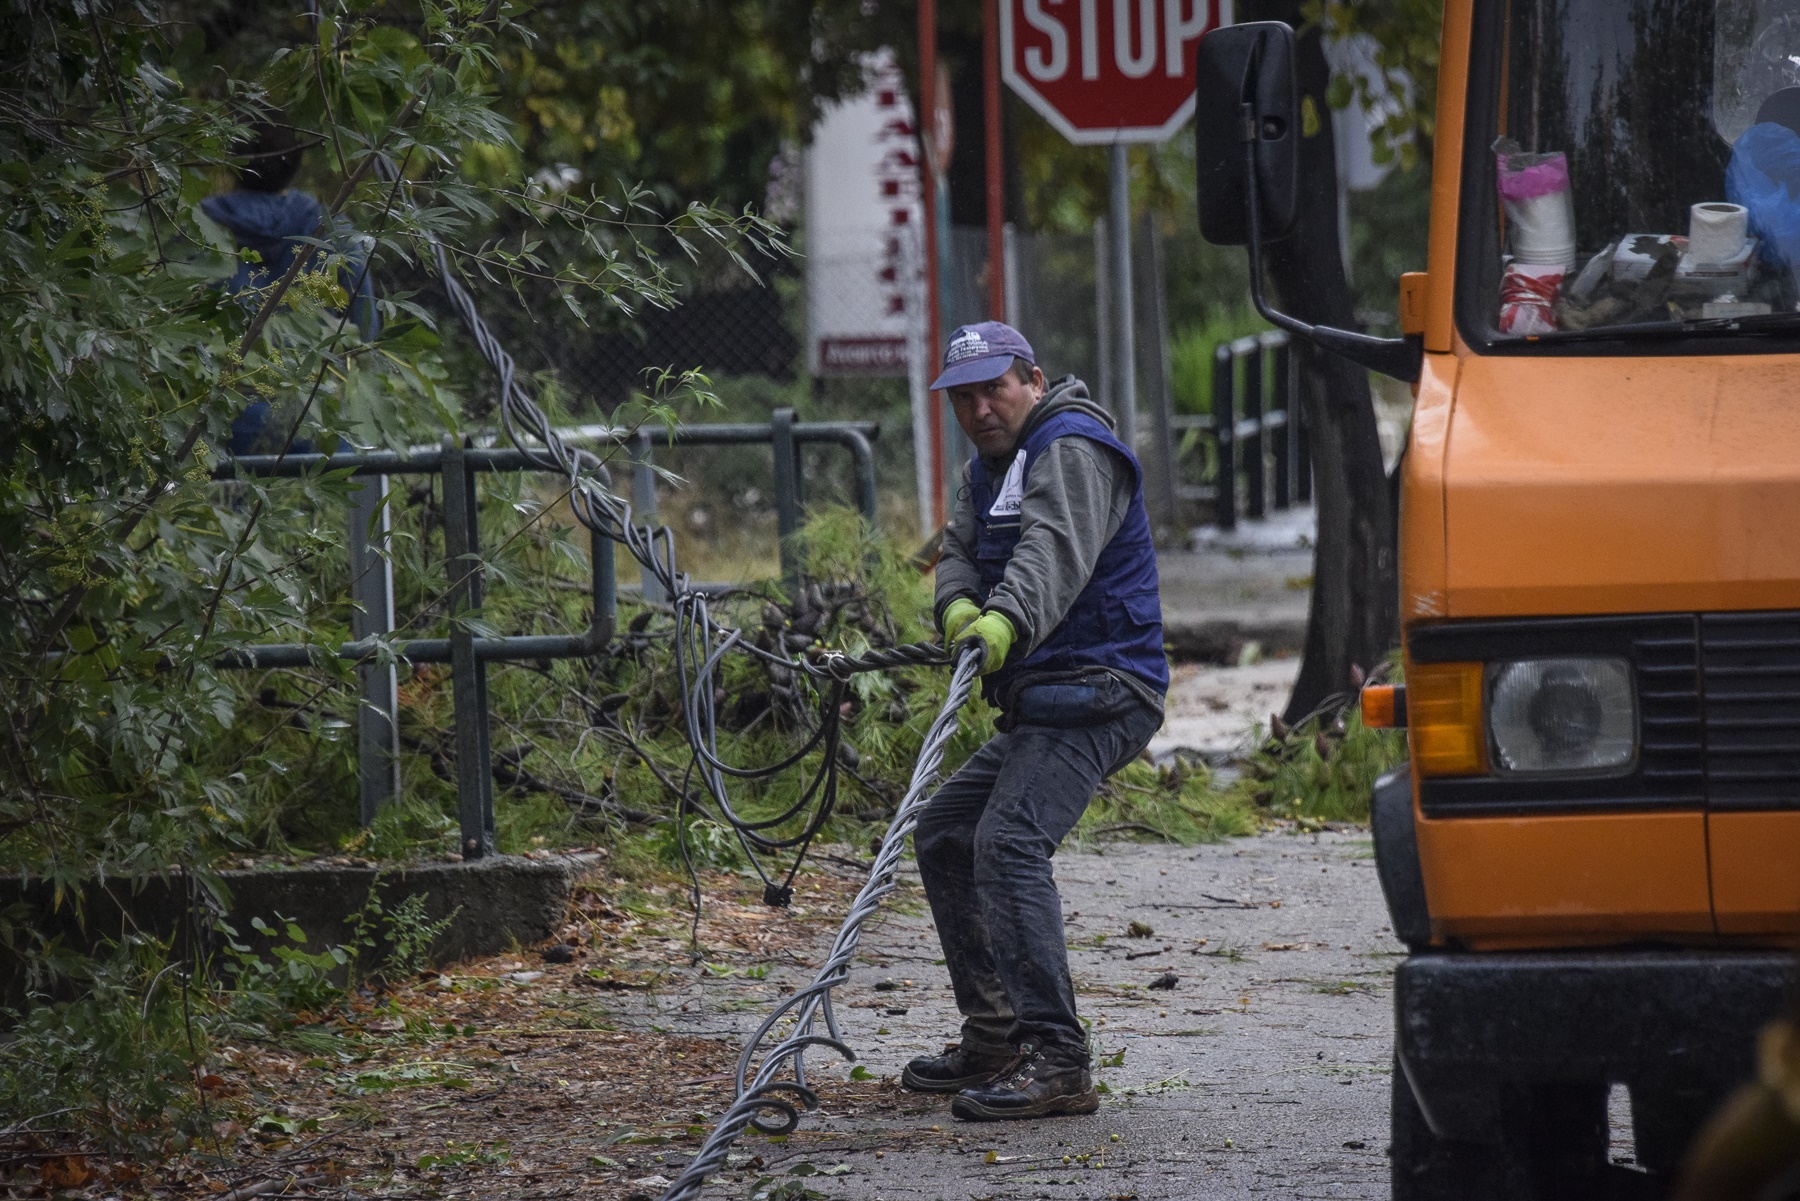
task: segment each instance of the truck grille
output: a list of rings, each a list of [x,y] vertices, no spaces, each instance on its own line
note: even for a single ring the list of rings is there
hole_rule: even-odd
[[[1640,744],[1637,777],[1644,786],[1643,795],[1660,803],[1696,805],[1703,797],[1703,756],[1700,680],[1691,620],[1684,618],[1636,631],[1631,639],[1631,659],[1635,669],[1640,715]]]
[[[1699,621],[1704,704],[1705,790],[1710,806],[1719,809],[1800,808],[1800,612],[1702,614]]]

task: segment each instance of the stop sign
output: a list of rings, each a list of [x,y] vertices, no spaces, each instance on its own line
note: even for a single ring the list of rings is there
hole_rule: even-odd
[[[1001,63],[1004,81],[1069,140],[1079,144],[1160,141],[1172,136],[1193,112],[1196,45],[1200,36],[1213,27],[1231,22],[1232,0],[1000,0]]]

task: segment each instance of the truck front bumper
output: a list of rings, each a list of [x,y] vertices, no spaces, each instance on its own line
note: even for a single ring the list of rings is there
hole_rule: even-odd
[[[1732,1088],[1752,1077],[1756,1035],[1792,998],[1797,976],[1795,956],[1790,952],[1647,950],[1507,953],[1421,952],[1398,968],[1395,987],[1397,1056],[1430,1127],[1441,1138],[1489,1142],[1499,1139],[1507,1097],[1531,1085],[1604,1081],[1630,1088],[1638,1148],[1683,1148],[1701,1121]]]

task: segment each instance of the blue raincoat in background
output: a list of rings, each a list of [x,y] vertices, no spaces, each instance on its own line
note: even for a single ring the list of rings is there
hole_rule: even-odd
[[[223,287],[234,294],[272,285],[284,275],[309,238],[317,237],[324,208],[312,195],[297,191],[267,192],[240,190],[208,197],[200,203],[204,214],[230,231],[239,246],[257,251],[261,262],[243,262]],[[380,323],[366,257],[348,251],[349,229],[341,224],[334,225],[335,241],[343,245],[347,254],[337,276],[350,301],[350,317],[366,340],[379,334]],[[232,455],[279,452],[277,431],[267,429],[272,406],[261,400],[252,402],[232,423],[229,450]],[[290,449],[301,454],[312,450],[310,443],[297,439]]]

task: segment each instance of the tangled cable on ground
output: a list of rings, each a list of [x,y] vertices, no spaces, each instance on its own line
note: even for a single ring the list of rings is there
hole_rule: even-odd
[[[819,1101],[807,1082],[803,1054],[813,1046],[828,1047],[852,1061],[857,1057],[843,1039],[832,1004],[831,991],[847,979],[863,925],[892,889],[905,843],[930,797],[947,745],[956,731],[958,714],[971,692],[984,651],[969,647],[958,660],[945,703],[926,736],[906,794],[888,828],[864,886],[860,890],[835,939],[830,952],[811,983],[784,1000],[747,1040],[736,1069],[737,1100],[721,1117],[696,1156],[663,1194],[663,1201],[688,1201],[699,1196],[707,1177],[724,1166],[731,1145],[749,1127],[768,1134],[784,1134],[797,1127],[800,1109],[815,1109]],[[765,1050],[762,1044],[785,1022],[792,1022],[779,1043]],[[794,1074],[791,1081],[777,1078],[790,1063]],[[768,1123],[763,1114],[780,1114],[782,1122]],[[826,1033],[815,1032],[822,1018]]]
[[[573,510],[583,525],[622,545],[671,599],[676,621],[674,650],[684,721],[692,754],[690,774],[699,776],[721,821],[734,831],[765,884],[765,902],[785,906],[806,848],[832,814],[838,779],[841,705],[848,680],[857,673],[909,666],[955,666],[944,704],[924,738],[908,789],[893,816],[866,880],[813,981],[784,1000],[747,1040],[736,1070],[736,1097],[693,1160],[665,1193],[665,1201],[686,1201],[699,1195],[708,1176],[724,1165],[731,1145],[750,1126],[774,1135],[796,1128],[801,1110],[816,1109],[819,1100],[807,1083],[804,1052],[823,1045],[854,1061],[837,1022],[830,991],[847,980],[864,924],[892,889],[908,836],[928,801],[962,708],[969,698],[985,652],[979,645],[963,647],[955,658],[932,642],[871,649],[859,656],[821,650],[793,659],[758,646],[712,620],[706,595],[677,569],[672,531],[633,523],[630,504],[610,491],[598,454],[564,442],[541,408],[517,384],[514,360],[491,332],[436,239],[427,239],[441,280],[452,305],[500,380],[502,426],[511,442],[536,464],[568,476]],[[751,767],[729,764],[719,754],[715,702],[719,664],[734,649],[814,679],[822,694],[819,725],[800,747],[776,763]],[[776,815],[752,820],[734,810],[726,780],[764,778],[795,767],[816,749],[822,750],[824,767],[790,807]],[[780,885],[763,872],[755,851],[776,851],[800,848]],[[782,838],[771,832],[811,807],[815,810],[799,833]],[[766,1049],[762,1046],[784,1023],[791,1023],[780,1042]],[[398,172],[384,157],[377,168],[391,182]],[[677,816],[687,813],[691,798],[684,787]],[[792,1079],[778,1078],[791,1067]]]

